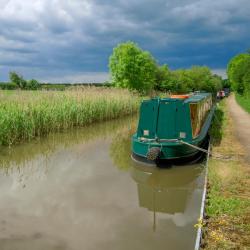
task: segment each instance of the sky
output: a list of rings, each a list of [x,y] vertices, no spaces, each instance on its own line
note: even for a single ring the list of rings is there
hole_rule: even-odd
[[[250,0],[142,0],[28,0],[0,0],[0,81],[7,81],[9,71],[16,71],[27,79],[33,78],[45,82],[102,82],[109,79],[108,60],[113,48],[119,43],[129,41],[134,41],[143,49],[148,51],[152,54],[159,64],[168,64],[171,69],[186,68],[196,65],[208,66],[216,73],[225,77],[225,71],[228,61],[235,55],[243,52],[250,48]]]

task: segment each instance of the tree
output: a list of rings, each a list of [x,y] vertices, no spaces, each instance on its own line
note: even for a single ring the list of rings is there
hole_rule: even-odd
[[[223,78],[222,83],[223,88],[230,88],[231,87],[231,83],[230,83],[229,79],[224,79]]]
[[[171,73],[168,67],[169,66],[165,64],[161,66],[159,66],[157,67],[156,74],[155,85],[155,89],[158,90],[162,91],[170,89],[169,88],[169,84],[171,76]]]
[[[16,72],[12,71],[10,72],[9,73],[9,77],[11,82],[17,85],[19,88],[24,89],[25,89],[25,88],[27,84],[27,83],[23,78],[22,76],[17,74]]]
[[[232,58],[228,64],[227,69],[227,71],[228,77],[232,85],[233,89],[239,93],[239,94],[243,94],[245,90],[245,82],[244,84],[245,75],[249,69],[250,67],[250,54],[239,54]]]
[[[26,88],[31,90],[35,90],[39,88],[39,82],[37,80],[33,79],[31,79],[31,80],[27,82],[27,84]]]
[[[221,77],[212,74],[209,68],[204,66],[193,66],[189,69],[181,69],[171,72],[171,75],[169,85],[169,89],[174,92],[179,93],[186,93],[195,91],[199,91],[203,90],[209,92],[213,92],[213,93],[222,88],[222,81]]]
[[[250,67],[249,67],[246,72],[243,78],[244,88],[244,94],[250,96]]]
[[[19,84],[20,78],[18,74],[16,72],[12,71],[10,72],[9,73],[9,78],[11,82],[17,85]]]
[[[179,69],[172,72],[169,87],[171,88],[169,89],[171,92],[178,93],[186,93],[192,91],[192,87],[190,88],[191,84],[192,86],[192,81],[189,77],[187,70],[183,69]]]
[[[209,68],[205,66],[192,66],[191,69],[188,70],[188,73],[190,77],[190,79],[192,79],[193,90],[199,91],[197,90],[203,90],[207,91],[212,92],[210,81],[212,77],[212,74]]]
[[[157,64],[152,56],[149,52],[145,51],[138,47],[138,45],[132,42],[128,42],[124,43],[120,43],[117,47],[113,49],[113,52],[109,59],[109,67],[112,78],[114,85],[120,87],[138,91],[142,93],[148,93],[154,86],[156,79]]]

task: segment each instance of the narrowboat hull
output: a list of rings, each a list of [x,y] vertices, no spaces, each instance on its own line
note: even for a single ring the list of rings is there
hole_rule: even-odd
[[[138,144],[135,139],[135,141],[133,141],[133,145],[132,158],[134,161],[152,164],[160,164],[160,163],[168,165],[169,164],[175,164],[175,165],[188,163],[193,162],[198,162],[203,157],[205,153],[197,149],[192,148],[191,146],[183,145],[171,145],[153,144],[149,145],[153,147],[158,147],[162,150],[158,158],[154,160],[148,160],[147,155],[148,149],[145,150],[145,145]],[[208,145],[208,136],[199,144],[191,144],[206,150]]]
[[[209,112],[201,129],[199,135],[194,138],[181,138],[167,139],[165,140],[160,138],[152,139],[147,139],[139,137],[137,133],[132,136],[132,158],[136,160],[136,161],[140,161],[150,163],[157,163],[161,161],[170,162],[179,162],[192,161],[199,156],[204,153],[198,148],[206,149],[208,138],[208,133],[212,120],[215,109],[215,105],[213,105]],[[148,155],[151,149],[156,149],[157,153],[157,157],[153,160],[148,157]]]

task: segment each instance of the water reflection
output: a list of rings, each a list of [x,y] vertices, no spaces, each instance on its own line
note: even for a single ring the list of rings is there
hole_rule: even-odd
[[[67,164],[68,159],[71,157],[79,158],[85,151],[92,150],[90,144],[96,140],[110,140],[115,142],[110,146],[111,150],[113,144],[115,148],[113,158],[120,165],[124,161],[127,165],[126,156],[130,149],[129,133],[133,133],[136,122],[137,116],[131,116],[125,118],[96,124],[93,126],[88,126],[78,129],[73,129],[66,132],[51,133],[51,134],[45,137],[35,139],[31,141],[19,145],[15,145],[11,148],[7,147],[0,147],[0,172],[7,176],[11,176],[12,182],[12,189],[25,188],[33,182],[45,180],[49,174],[50,169],[52,169],[56,163],[57,159],[65,159],[65,164]],[[0,181],[3,178],[0,174]],[[66,153],[69,149],[70,153]],[[69,154],[69,158],[65,157]],[[124,137],[124,140],[119,140]]]
[[[131,152],[131,135],[133,134],[133,130],[124,128],[125,129],[119,131],[113,138],[110,148],[110,155],[113,162],[116,167],[121,170],[130,171],[130,175],[137,185],[138,203],[139,207],[145,208],[152,213],[153,222],[152,220],[153,231],[156,231],[157,223],[157,217],[167,219],[171,219],[176,226],[185,226],[191,222],[196,223],[198,216],[199,206],[204,177],[204,166],[202,161],[198,164],[173,166],[170,168],[164,169],[146,165],[139,164],[131,160],[130,154]]]
[[[43,161],[43,166],[47,166],[46,162],[52,154],[56,152],[70,147],[71,146],[84,143],[86,144],[96,138],[103,139],[111,137],[117,133],[117,131],[125,131],[126,135],[128,134],[128,130],[130,131],[135,125],[137,117],[135,116],[116,120],[117,121],[108,121],[101,123],[96,124],[93,126],[88,126],[78,129],[73,129],[66,132],[56,133],[52,133],[46,137],[37,138],[29,142],[23,143],[20,145],[16,145],[12,147],[0,147],[0,169],[5,169],[7,175],[11,168],[13,168],[16,170],[28,165],[35,165],[31,163],[34,159],[37,164],[37,158],[42,158],[41,161]],[[120,142],[116,140],[118,144]],[[122,144],[120,148],[122,148]]]
[[[112,139],[112,140],[109,151],[110,152],[110,156],[113,162],[114,166],[121,170],[128,171],[131,167],[132,166],[131,161],[131,137],[135,130],[135,124],[136,123],[132,124],[131,128],[126,128],[126,127],[116,133]]]
[[[199,192],[202,185],[203,179],[202,175],[203,171],[202,165],[183,166],[174,167],[170,169],[159,169],[155,167],[144,166],[135,165],[131,171],[131,175],[137,184],[138,200],[140,207],[147,208],[148,210],[153,212],[153,230],[156,231],[156,219],[157,213],[169,215],[167,217],[172,219],[177,226],[182,226],[188,222],[197,220],[197,214],[196,212],[197,202],[194,201],[197,190]]]

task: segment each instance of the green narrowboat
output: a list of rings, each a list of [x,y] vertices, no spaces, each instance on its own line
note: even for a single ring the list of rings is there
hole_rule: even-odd
[[[207,142],[208,131],[211,123],[215,108],[212,101],[212,97],[211,93],[195,93],[188,95],[173,95],[168,98],[153,98],[149,100],[145,100],[141,103],[139,121],[137,131],[132,138],[132,156],[135,160],[144,161],[156,164],[161,161],[191,160],[192,159],[201,152]]]

